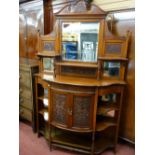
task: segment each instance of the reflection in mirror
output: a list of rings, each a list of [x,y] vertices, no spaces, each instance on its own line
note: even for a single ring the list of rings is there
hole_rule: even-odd
[[[44,97],[47,98],[48,98],[48,89],[46,88],[44,88]]]
[[[104,72],[104,76],[119,76],[120,72],[120,62],[109,62],[107,61],[103,63]]]
[[[98,47],[98,40],[99,26],[99,22],[63,22],[62,25],[62,59],[65,60],[74,60],[90,62],[95,62],[97,61]]]
[[[54,70],[54,59],[52,58],[43,58],[43,68],[44,72],[53,72]]]
[[[108,94],[102,95],[102,100],[103,102],[114,103],[116,102],[116,94],[114,93],[110,94]]]

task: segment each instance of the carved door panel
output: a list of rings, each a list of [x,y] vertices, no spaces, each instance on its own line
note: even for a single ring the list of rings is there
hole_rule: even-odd
[[[94,97],[93,95],[84,94],[82,95],[73,95],[73,99],[72,108],[73,112],[72,117],[72,128],[77,129],[92,129],[92,123],[93,109]]]
[[[64,90],[56,90],[52,89],[52,93],[51,97],[52,101],[51,112],[51,117],[52,123],[53,125],[61,128],[65,128],[68,130],[80,131],[81,130],[91,130],[92,128],[92,124],[94,99],[94,95],[90,94],[82,93],[69,92]]]
[[[68,121],[67,111],[68,97],[67,93],[60,92],[58,91],[52,90],[52,107],[51,105],[52,111],[52,124],[57,125],[55,126],[60,126],[67,127]]]

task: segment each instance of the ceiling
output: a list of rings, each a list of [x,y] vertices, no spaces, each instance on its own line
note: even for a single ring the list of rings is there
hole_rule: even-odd
[[[19,4],[27,2],[33,1],[35,0],[19,0]]]

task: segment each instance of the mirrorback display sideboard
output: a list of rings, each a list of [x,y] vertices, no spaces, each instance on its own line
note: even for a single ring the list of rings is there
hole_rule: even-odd
[[[128,43],[130,34],[128,31],[127,36],[116,37],[107,37],[105,34],[105,22],[106,13],[95,5],[89,5],[83,0],[75,2],[75,5],[68,5],[61,10],[56,16],[55,28],[51,34],[42,36],[38,34],[39,45],[38,44],[39,72],[35,77],[36,99],[36,107],[37,129],[38,137],[42,135],[48,140],[50,149],[54,147],[59,147],[84,153],[92,154],[99,154],[109,147],[113,147],[115,151],[118,137],[121,107],[123,103],[123,93],[127,84],[125,81],[125,73],[128,59],[127,56]]]

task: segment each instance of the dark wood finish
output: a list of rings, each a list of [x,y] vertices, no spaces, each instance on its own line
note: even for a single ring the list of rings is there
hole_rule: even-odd
[[[49,134],[48,138],[50,149],[54,146],[70,149],[91,154],[97,154],[102,152],[107,148],[116,146],[119,132],[120,115],[122,106],[124,89],[127,84],[124,79],[126,66],[128,60],[127,55],[127,51],[129,39],[128,35],[124,37],[117,37],[113,36],[109,38],[105,36],[105,27],[106,25],[105,20],[106,12],[103,11],[95,5],[91,5],[88,7],[84,0],[80,0],[63,8],[56,14],[54,31],[48,35],[42,36],[38,36],[39,41],[38,47],[39,51],[38,55],[40,64],[40,73],[36,75],[36,93],[37,125],[38,137],[42,134],[46,137],[46,130]],[[62,31],[61,27],[63,21],[68,22],[82,21],[87,23],[97,21],[100,25],[98,39],[98,49],[97,62],[91,63],[76,61],[62,60],[62,49],[61,45],[62,39]],[[102,64],[107,61],[114,62],[120,62],[120,69],[118,78],[111,78],[111,75],[105,79],[102,75],[105,71]],[[55,68],[52,74],[46,73],[43,69],[43,59],[46,57],[54,59],[53,64]],[[46,42],[51,43],[55,40],[55,49],[51,51],[54,53],[51,54],[43,49],[43,45],[42,42]],[[105,39],[109,45],[116,44],[119,46],[109,47],[110,54],[105,52],[107,48],[104,44]],[[44,107],[45,101],[46,101],[44,97],[45,89],[48,89],[48,107]],[[92,78],[90,72],[95,74],[94,78]],[[83,75],[86,70],[87,75]]]
[[[49,34],[53,29],[53,11],[52,0],[45,0],[43,1],[44,9],[44,34]]]

